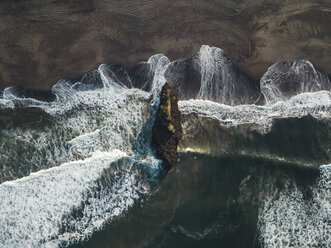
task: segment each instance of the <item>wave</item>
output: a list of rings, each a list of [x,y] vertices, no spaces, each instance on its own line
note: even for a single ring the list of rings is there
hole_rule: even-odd
[[[83,76],[81,80],[75,82],[68,80],[60,80],[52,89],[55,99],[51,102],[44,102],[32,98],[19,88],[6,88],[2,101],[3,105],[0,109],[0,136],[2,141],[0,145],[2,149],[0,156],[1,161],[0,182],[28,175],[31,172],[56,166],[69,161],[86,158],[96,151],[109,151],[113,149],[119,149],[126,152],[131,152],[143,127],[151,116],[152,109],[151,100],[157,104],[156,97],[160,89],[165,82],[163,75],[166,66],[169,61],[162,55],[154,55],[147,63],[142,63],[127,73],[120,70],[114,71],[113,66],[101,65],[97,71],[90,72]],[[135,88],[139,86],[149,90],[148,92]]]
[[[32,98],[35,93],[21,88],[13,87],[5,89],[2,95],[0,113],[1,159],[0,190],[1,199],[0,222],[0,247],[53,247],[66,246],[87,239],[93,232],[102,228],[104,224],[119,216],[137,201],[142,199],[149,194],[151,186],[161,171],[160,161],[154,157],[148,142],[151,127],[150,123],[158,103],[156,96],[165,81],[161,72],[168,61],[161,55],[157,55],[128,73],[119,70],[115,71],[112,65],[101,65],[99,69],[88,73],[79,80],[61,80],[51,89],[54,97],[51,101],[43,101],[42,97]],[[142,82],[147,78],[150,83],[149,93],[134,87]],[[147,145],[142,145],[143,141],[147,141]],[[139,75],[145,76],[140,81]]]
[[[283,62],[277,63],[271,66],[261,79],[260,83],[261,87],[261,91],[265,98],[268,105],[281,101],[287,100],[296,95],[307,92],[315,92],[323,90],[331,90],[330,76],[324,72],[315,69],[312,63],[306,60],[299,60],[292,62]]]
[[[90,157],[84,160],[69,162],[53,168],[39,171],[21,179],[5,182],[0,185],[1,204],[0,217],[0,243],[2,247],[56,247],[60,244],[72,243],[87,238],[95,229],[100,229],[105,222],[121,214],[138,199],[149,192],[148,184],[139,171],[131,166],[125,153],[118,150],[110,152],[96,152]],[[81,212],[76,215],[75,211]],[[101,182],[106,179],[106,183]]]
[[[27,175],[31,172],[56,166],[69,161],[86,158],[96,151],[109,151],[113,149],[120,149],[125,152],[132,152],[133,145],[140,133],[141,128],[150,116],[151,112],[151,108],[148,98],[135,95],[127,94],[121,98],[109,96],[106,98],[107,92],[103,92],[105,97],[103,100],[101,94],[97,102],[90,101],[90,105],[86,106],[82,106],[82,104],[71,102],[72,105],[67,104],[60,108],[58,104],[55,108],[50,108],[46,110],[52,114],[46,113],[37,109],[25,109],[22,111],[15,109],[9,112],[5,111],[0,116],[19,115],[14,119],[6,119],[1,122],[1,126],[0,135],[2,139],[0,146],[2,150],[0,155],[1,166],[0,182],[10,180]],[[54,115],[62,110],[68,108],[67,112],[63,114]],[[81,99],[76,95],[77,102],[84,101],[85,95]],[[73,109],[73,105],[77,105]]]
[[[235,154],[248,157],[263,158],[273,161],[278,161],[292,166],[305,167],[318,167],[322,164],[327,163],[331,160],[330,146],[331,114],[331,93],[326,91],[311,93],[304,93],[296,96],[285,102],[279,102],[271,106],[242,105],[233,107],[203,100],[197,100],[183,101],[178,104],[182,113],[184,136],[179,146],[179,151],[184,152],[188,151],[206,154],[213,156],[225,156]]]
[[[331,91],[320,91],[313,93],[303,93],[295,96],[287,101],[281,101],[269,106],[247,105],[241,105],[233,107],[206,100],[196,100],[180,101],[179,104],[180,111],[185,115],[194,113],[200,116],[208,117],[217,119],[224,125],[228,127],[238,126],[244,124],[249,124],[261,133],[267,133],[271,128],[274,119],[283,119],[293,117],[297,117],[299,118],[310,114],[315,118],[331,118]]]
[[[14,86],[6,88],[0,96],[0,109],[13,108],[37,107],[53,115],[61,114],[80,105],[97,106],[101,108],[110,108],[110,105],[115,105],[120,101],[126,101],[130,94],[139,97],[148,99],[151,93],[155,97],[157,93],[165,82],[164,72],[170,62],[163,54],[158,54],[153,56],[146,62],[141,63],[132,68],[127,68],[119,65],[107,64],[101,64],[98,69],[87,73],[79,79],[61,79],[52,87],[51,92],[47,92],[23,88]]]
[[[264,200],[264,205],[260,208],[258,218],[259,239],[263,247],[278,247],[282,246],[289,247],[327,247],[331,240],[330,229],[331,231],[330,216],[331,206],[330,202],[331,186],[331,165],[320,167],[320,176],[317,180],[316,185],[312,190],[311,196],[311,200],[307,201],[304,196],[302,190],[296,186],[290,185],[286,185],[285,189],[276,197],[270,196]]]
[[[48,109],[61,104],[63,109],[65,103],[71,105],[76,102],[97,101],[98,96],[89,96],[86,92],[92,93],[95,89],[99,93],[103,91],[115,94],[122,94],[124,89],[140,89],[155,96],[166,80],[175,87],[181,100],[198,99],[209,100],[231,106],[253,104],[261,105],[266,104],[271,105],[280,101],[287,101],[292,97],[302,93],[314,92],[326,90],[331,91],[330,75],[317,69],[308,60],[298,60],[291,62],[280,62],[272,65],[259,81],[254,79],[239,69],[237,65],[229,59],[222,49],[203,45],[197,53],[188,58],[177,60],[172,62],[165,56],[161,54],[154,55],[146,62],[142,62],[131,68],[114,64],[101,64],[98,69],[87,73],[78,79],[62,79],[54,85],[51,92],[46,92],[18,87],[7,87],[0,96],[0,108],[35,106]],[[102,105],[100,99],[96,103]],[[79,97],[85,98],[79,101]]]
[[[232,150],[243,155],[281,159],[303,166],[318,166],[330,160],[329,138],[331,105],[330,81],[327,74],[318,71],[307,61],[274,65],[259,82],[242,72],[219,48],[202,46],[199,52],[188,58],[171,62],[167,57],[161,54],[154,55],[150,59],[131,68],[110,64],[103,64],[96,70],[87,73],[78,79],[62,79],[55,84],[50,92],[35,91],[18,87],[7,87],[0,95],[0,183],[0,200],[1,204],[0,215],[0,245],[20,247],[31,246],[65,246],[86,239],[107,222],[120,215],[136,202],[149,195],[155,178],[161,173],[160,164],[150,146],[151,132],[159,99],[158,95],[163,84],[167,81],[178,91],[181,100],[178,104],[183,115],[184,137],[179,147],[180,151],[194,150],[211,155],[228,154]],[[305,140],[314,143],[315,149],[307,147],[290,150],[303,140],[282,135],[289,131],[283,128],[289,125],[300,132],[318,128],[321,132],[314,132]],[[278,82],[283,76],[289,82],[285,88]],[[272,146],[264,147],[276,140],[279,151]],[[289,144],[286,153],[283,143]],[[241,141],[245,148],[237,146]]]
[[[123,241],[126,246],[148,243],[147,247],[175,247],[179,244],[184,246],[188,244],[197,247],[207,247],[221,244],[225,247],[316,247],[327,247],[329,242],[330,226],[329,222],[330,204],[328,200],[330,193],[330,177],[325,174],[326,165],[318,169],[305,169],[290,167],[285,163],[278,162],[273,163],[262,158],[248,158],[236,155],[219,158],[193,153],[181,154],[179,165],[175,172],[167,176],[155,196],[151,197],[142,209],[132,212],[130,218],[126,218],[125,227],[129,228],[140,220],[144,220],[140,232],[148,235],[136,235],[122,234],[120,230],[116,230],[119,224],[112,225],[108,231],[89,241],[86,247],[92,247],[96,242],[115,246]],[[297,190],[302,197],[281,197]],[[150,217],[152,213],[161,211],[165,213]],[[257,224],[264,219],[265,226]],[[310,240],[307,236],[311,231],[313,236]],[[132,237],[128,243],[124,237]],[[296,230],[296,221],[301,222]],[[285,215],[288,208],[292,212]],[[236,238],[240,232],[240,239]],[[276,218],[284,214],[282,218]]]
[[[204,46],[200,48],[199,52],[188,58],[172,62],[165,73],[165,76],[168,82],[176,88],[181,100],[196,99],[202,99],[214,101],[229,105],[252,104],[258,101],[260,94],[258,82],[245,74],[227,57],[223,50],[215,47]]]

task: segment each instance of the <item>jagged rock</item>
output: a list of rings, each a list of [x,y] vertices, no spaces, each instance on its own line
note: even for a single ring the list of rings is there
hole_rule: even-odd
[[[156,117],[152,131],[152,145],[156,151],[157,157],[163,160],[163,167],[167,170],[171,169],[174,164],[176,160],[177,152],[177,147],[180,140],[183,134],[181,122],[181,114],[178,108],[178,97],[176,91],[166,82],[162,88],[160,99],[160,103],[159,107],[157,111]]]

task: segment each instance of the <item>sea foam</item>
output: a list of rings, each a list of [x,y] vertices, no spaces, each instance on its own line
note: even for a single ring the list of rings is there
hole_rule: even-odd
[[[84,160],[71,162],[45,170],[39,171],[21,179],[5,182],[0,185],[1,204],[0,215],[0,247],[55,247],[62,243],[71,243],[85,238],[95,230],[100,228],[105,222],[114,217],[119,215],[129,207],[143,194],[148,193],[148,186],[143,180],[139,179],[139,171],[131,169],[127,162],[119,165],[118,160],[127,158],[126,154],[118,150],[110,152],[96,152],[90,157]],[[108,179],[111,183],[105,184],[99,183],[108,169]],[[82,213],[77,217],[71,213],[77,208]]]
[[[331,240],[331,165],[320,166],[320,176],[311,188],[311,196],[306,200],[301,189],[296,186],[288,185],[281,191],[277,197],[271,196],[266,199],[259,211],[258,222],[259,238],[263,247],[329,247]]]

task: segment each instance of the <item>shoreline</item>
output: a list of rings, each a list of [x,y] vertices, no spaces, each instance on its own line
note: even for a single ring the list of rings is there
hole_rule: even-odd
[[[301,58],[309,60],[317,67],[331,74],[331,47],[328,45],[331,39],[331,31],[327,26],[331,21],[327,1],[317,4],[306,1],[298,3],[271,1],[264,6],[258,1],[254,3],[247,1],[236,4],[231,1],[182,3],[169,3],[165,1],[144,1],[138,4],[128,1],[110,4],[93,1],[89,4],[79,5],[80,1],[72,4],[62,4],[55,2],[41,4],[37,1],[32,0],[27,3],[0,3],[1,10],[0,29],[2,34],[0,41],[0,90],[15,85],[42,90],[48,90],[61,78],[76,78],[104,63],[120,64],[129,67],[146,60],[154,54],[162,53],[171,60],[188,57],[196,52],[203,43],[222,48],[229,57],[238,64],[239,68],[256,79],[260,78],[270,65],[279,61],[289,61]]]

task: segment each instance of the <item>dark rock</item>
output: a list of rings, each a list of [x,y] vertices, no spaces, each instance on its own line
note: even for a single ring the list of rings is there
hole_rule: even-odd
[[[156,151],[157,157],[163,160],[163,167],[167,170],[171,169],[174,164],[176,160],[177,152],[177,147],[180,140],[183,134],[181,122],[181,114],[178,108],[178,97],[176,91],[166,82],[162,88],[160,99],[160,103],[159,107],[157,111],[156,117],[152,131],[152,145]]]

